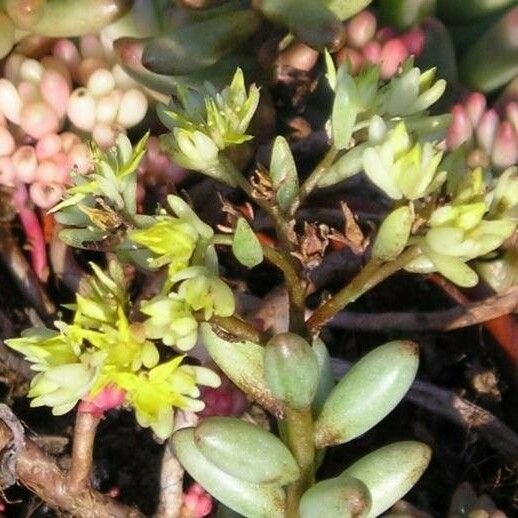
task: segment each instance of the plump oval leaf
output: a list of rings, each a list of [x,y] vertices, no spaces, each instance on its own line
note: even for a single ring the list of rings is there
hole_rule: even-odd
[[[300,475],[300,470],[293,456],[289,450],[278,437],[260,427],[236,418],[226,417],[212,417],[204,419],[194,431],[194,437],[197,447],[208,459],[225,472],[240,479],[255,483],[273,483],[281,485],[285,485],[297,479]]]
[[[253,268],[263,261],[263,253],[261,245],[257,237],[244,217],[240,217],[237,222],[232,245],[232,250],[236,258],[240,263],[249,268]]]
[[[372,497],[372,506],[366,518],[373,518],[380,515],[408,492],[421,476],[427,467],[431,458],[431,450],[426,444],[414,441],[402,441],[385,446],[363,457],[343,472],[340,476],[359,478],[367,487]]]
[[[359,98],[357,88],[353,78],[347,71],[345,67],[341,67],[338,71],[337,75],[337,79],[331,117],[333,144],[338,149],[345,149],[349,144],[353,131],[359,108]]]
[[[338,477],[319,482],[306,491],[301,499],[299,510],[301,518],[314,518],[320,516],[327,518],[361,518],[366,516],[371,507],[371,497],[367,486],[361,481],[355,478],[349,477]]]
[[[384,418],[401,400],[410,387],[418,368],[418,349],[416,343],[405,341],[393,341],[376,348],[357,362],[335,387],[325,402],[319,417],[315,423],[314,436],[317,448],[345,443],[366,432]]]
[[[295,162],[288,143],[284,137],[278,136],[275,140],[273,146],[270,164],[270,175],[273,182],[273,186],[276,191],[276,199],[279,206],[283,211],[287,211],[296,198],[299,188],[297,170]]]
[[[325,401],[336,384],[331,364],[331,358],[325,344],[320,338],[316,338],[313,342],[312,348],[317,360],[319,371],[319,378],[317,390],[312,405],[314,414],[318,416],[323,406]]]
[[[281,333],[270,339],[265,348],[265,358],[264,371],[267,384],[275,398],[295,409],[302,409],[308,407],[313,400],[318,386],[319,369],[316,356],[311,347],[303,338],[293,333]]]
[[[188,473],[219,501],[244,516],[252,518],[284,518],[285,496],[283,489],[277,484],[254,484],[234,477],[217,467],[204,456],[196,445],[193,428],[186,428],[176,432],[171,439],[177,458]]]
[[[266,409],[278,417],[282,417],[284,410],[283,406],[273,395],[266,383],[264,375],[264,348],[257,344],[249,341],[234,341],[222,333],[218,334],[207,322],[200,325],[200,335],[207,350],[212,358],[222,370],[240,389]]]
[[[325,2],[331,11],[335,13],[337,17],[341,20],[345,20],[351,17],[362,10],[370,4],[372,0],[325,0]]]
[[[395,259],[405,248],[409,238],[413,221],[413,216],[412,211],[409,206],[403,206],[394,210],[385,218],[380,227],[373,246],[372,257],[381,261],[390,261]]]

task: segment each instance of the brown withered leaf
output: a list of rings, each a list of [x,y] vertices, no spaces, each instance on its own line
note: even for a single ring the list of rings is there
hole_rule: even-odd
[[[268,171],[265,167],[260,164],[259,163],[250,179],[250,182],[253,188],[252,194],[255,199],[262,199],[270,202],[275,199],[275,192],[271,178]]]
[[[226,233],[232,233],[239,218],[244,217],[249,222],[253,222],[255,215],[253,207],[250,202],[246,202],[242,205],[237,205],[233,204],[219,193],[217,193],[221,204],[221,210],[225,216],[225,219],[223,223],[217,225],[219,230]]]
[[[311,270],[315,268],[321,263],[326,249],[329,243],[329,227],[326,225],[304,222],[304,233],[299,237],[298,248],[297,252],[292,252],[292,255],[298,259],[304,267]]]
[[[347,247],[356,255],[360,255],[364,253],[369,243],[369,238],[365,236],[358,224],[355,216],[348,206],[345,202],[341,202],[341,208],[344,218],[344,229],[343,233],[339,232],[335,229],[331,229],[328,236],[328,239],[342,244]]]

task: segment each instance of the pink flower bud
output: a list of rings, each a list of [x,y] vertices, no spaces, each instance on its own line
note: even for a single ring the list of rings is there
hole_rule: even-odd
[[[62,146],[61,139],[59,135],[54,133],[47,135],[38,141],[35,148],[37,157],[39,161],[49,158],[57,153],[61,150]]]
[[[146,96],[139,89],[132,89],[125,91],[122,97],[116,121],[124,128],[130,128],[141,122],[147,113],[148,103]]]
[[[104,50],[101,43],[96,35],[91,34],[80,37],[80,51],[83,58],[92,58],[105,59],[105,55]]]
[[[26,145],[18,148],[12,156],[12,160],[18,180],[25,183],[32,183],[36,178],[37,159],[35,150],[32,146]]]
[[[107,68],[107,63],[103,60],[96,58],[86,58],[81,61],[78,67],[75,79],[82,85],[86,85],[91,74],[95,71],[99,69]]]
[[[95,97],[100,97],[108,95],[115,87],[115,81],[113,76],[111,72],[105,68],[100,68],[91,73],[87,83],[87,88],[90,93]]]
[[[16,172],[11,158],[3,155],[0,159],[0,185],[13,186],[16,182]]]
[[[360,70],[363,63],[363,56],[359,52],[352,48],[348,47],[343,47],[336,55],[336,60],[339,65],[348,64],[349,71],[352,75],[356,75]]]
[[[395,38],[397,35],[397,33],[394,28],[386,26],[379,29],[376,34],[375,38],[379,43],[383,45],[383,44],[391,39]]]
[[[423,30],[417,28],[415,29],[411,29],[407,31],[400,35],[401,40],[406,47],[410,54],[418,57],[421,53],[425,43],[425,34]]]
[[[25,61],[26,57],[20,54],[12,53],[8,58],[5,64],[4,69],[4,78],[11,82],[16,85],[19,81],[21,64]]]
[[[506,106],[505,111],[507,120],[508,120],[512,123],[516,133],[518,134],[518,103],[516,102],[511,102]]]
[[[510,122],[504,120],[498,127],[495,138],[491,157],[494,165],[499,168],[505,168],[516,164],[518,160],[518,138],[513,126]]]
[[[92,137],[94,141],[98,144],[101,149],[108,149],[115,145],[116,139],[123,129],[121,127],[114,124],[101,123],[97,123],[94,127],[92,131]]]
[[[94,97],[90,94],[86,88],[82,87],[75,90],[70,97],[67,110],[68,119],[78,128],[91,133],[95,125],[96,103]]]
[[[30,81],[36,83],[40,82],[44,69],[40,62],[34,59],[26,58],[21,64],[19,72],[19,77],[21,80]]]
[[[6,79],[2,78],[0,80],[0,110],[5,117],[10,121],[16,124],[20,124],[20,115],[22,107],[22,101],[14,85]]]
[[[473,128],[477,126],[486,108],[487,101],[485,96],[481,93],[477,92],[473,92],[468,96],[464,102],[465,108],[473,126]]]
[[[90,151],[87,145],[79,142],[73,145],[70,150],[68,154],[68,164],[69,170],[73,170],[79,174],[85,174],[91,169],[92,165],[92,160]]]
[[[40,100],[40,91],[38,87],[38,83],[33,82],[29,81],[21,81],[18,85],[17,90],[23,104],[28,104]]]
[[[60,127],[60,122],[58,116],[52,107],[48,103],[41,101],[35,102],[23,106],[20,117],[20,126],[26,133],[36,139],[40,139],[46,135],[57,132]]]
[[[212,497],[197,483],[193,483],[189,488],[185,494],[184,492],[183,501],[182,516],[188,516],[194,518],[203,518],[211,513],[213,504]]]
[[[44,160],[39,163],[36,169],[36,181],[40,182],[43,184],[47,184],[60,183],[59,172],[57,165],[53,162],[49,160]]]
[[[71,90],[72,84],[72,79],[70,71],[67,66],[63,61],[58,58],[54,56],[44,56],[41,60],[42,65],[44,66],[45,70],[52,70],[58,73],[66,80],[69,87]]]
[[[395,75],[400,65],[408,58],[409,54],[407,49],[400,38],[394,38],[387,41],[382,47],[380,55],[380,62],[381,66],[380,75],[382,79],[388,79]]]
[[[64,132],[59,135],[61,141],[61,145],[62,149],[65,153],[69,153],[69,152],[74,145],[81,142],[81,140],[79,136],[72,132]]]
[[[55,44],[53,48],[53,55],[57,58],[64,62],[72,75],[74,76],[79,66],[81,61],[81,57],[77,48],[75,44],[71,40],[67,39],[59,39]]]
[[[0,126],[0,155],[2,157],[11,155],[16,150],[16,144],[14,139],[11,133],[8,128],[4,126]]]
[[[346,38],[347,44],[355,48],[360,49],[375,36],[377,22],[375,17],[369,10],[364,10],[352,18],[346,25]]]
[[[378,64],[380,60],[381,54],[381,44],[376,41],[370,41],[364,46],[362,50],[362,54],[367,61],[373,64]]]
[[[70,183],[70,173],[71,169],[69,166],[69,159],[67,154],[61,151],[51,157],[50,161],[55,164],[56,168],[56,183],[65,184]]]
[[[97,101],[96,114],[96,123],[112,123],[116,120],[121,100],[123,95],[122,91],[118,89],[114,89],[109,94],[99,98]]]
[[[117,387],[117,386],[111,384],[106,386],[92,398],[90,397],[80,402],[77,412],[88,413],[99,419],[104,417],[104,413],[109,410],[120,406],[124,403],[126,395],[126,391]]]
[[[71,91],[67,80],[58,72],[54,70],[45,70],[41,79],[40,88],[43,99],[53,108],[57,115],[61,118],[65,116],[67,110],[67,106]]]
[[[477,127],[475,128],[477,140],[479,144],[487,154],[491,154],[492,149],[499,121],[498,115],[494,109],[489,109],[482,116]]]
[[[448,129],[446,141],[447,147],[450,151],[456,149],[472,137],[472,126],[464,106],[457,104],[451,110],[453,117],[453,121]]]
[[[59,202],[63,194],[63,190],[62,186],[54,184],[47,184],[39,181],[31,183],[29,190],[30,196],[35,205],[43,209],[49,209]]]

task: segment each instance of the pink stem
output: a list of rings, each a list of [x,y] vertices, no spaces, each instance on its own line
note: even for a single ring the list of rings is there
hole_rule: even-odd
[[[19,184],[13,198],[13,202],[18,212],[21,223],[28,242],[30,246],[31,262],[33,269],[40,281],[45,282],[47,281],[49,273],[45,240],[41,224],[34,210],[28,207],[26,203],[28,198],[26,189],[23,184]]]

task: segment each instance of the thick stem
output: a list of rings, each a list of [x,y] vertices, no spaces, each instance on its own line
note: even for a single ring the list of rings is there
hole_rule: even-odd
[[[298,196],[294,201],[290,209],[289,214],[293,216],[301,204],[309,195],[317,185],[322,176],[332,165],[338,153],[338,149],[332,145],[324,157],[322,159],[304,182],[300,188]]]
[[[350,283],[339,291],[315,311],[312,315],[306,322],[307,329],[313,332],[317,332],[342,309],[381,282],[393,274],[400,270],[411,261],[419,256],[421,252],[418,247],[410,247],[397,258],[390,262],[382,263],[372,258],[359,273],[354,277]]]
[[[83,412],[77,412],[74,430],[74,434],[71,464],[68,483],[70,489],[72,493],[81,492],[90,488],[91,482],[90,480],[93,460],[93,451],[95,436],[100,419],[89,413]]]
[[[287,409],[285,414],[286,436],[286,441],[299,466],[301,471],[301,475],[299,479],[288,486],[287,491],[287,503],[286,518],[296,518],[300,515],[298,511],[300,499],[305,490],[314,483],[315,449],[313,439],[313,420],[310,408],[301,410]]]

